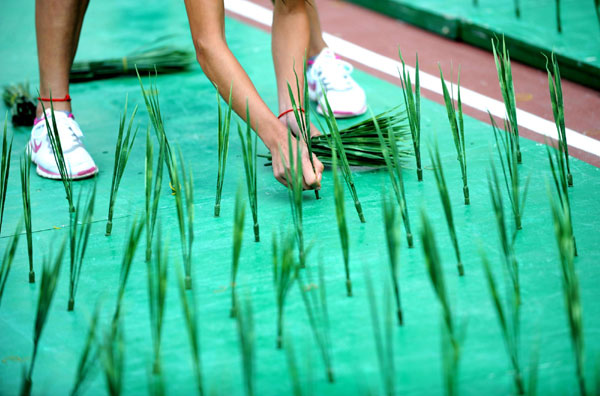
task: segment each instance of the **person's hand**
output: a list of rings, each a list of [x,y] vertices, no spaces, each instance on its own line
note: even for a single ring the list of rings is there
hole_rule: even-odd
[[[280,122],[287,128],[288,127],[290,128],[294,136],[298,137],[300,133],[300,128],[293,112],[291,112],[286,114],[280,118]],[[311,121],[310,125],[310,129],[311,137],[321,136],[322,134],[315,126]],[[304,115],[301,113],[302,117]]]
[[[297,144],[300,144],[301,162],[303,179],[302,184],[304,190],[314,189],[319,191],[321,184],[322,173],[324,169],[323,165],[313,153],[312,158],[312,164],[310,159],[306,145],[302,140],[298,140],[292,136],[291,140],[293,157],[292,163],[296,165]],[[272,167],[275,178],[284,185],[288,186],[287,173],[293,174],[293,170],[290,170],[289,148],[288,144],[287,131],[284,136],[282,133],[275,146],[277,147],[270,148],[272,159]]]

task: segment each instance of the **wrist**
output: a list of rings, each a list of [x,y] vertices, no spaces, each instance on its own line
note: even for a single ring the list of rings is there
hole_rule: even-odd
[[[264,129],[262,135],[261,133],[261,138],[266,147],[273,153],[273,152],[277,153],[281,144],[283,140],[287,139],[287,129],[282,122],[274,117],[273,116],[274,120],[270,121],[268,127]]]

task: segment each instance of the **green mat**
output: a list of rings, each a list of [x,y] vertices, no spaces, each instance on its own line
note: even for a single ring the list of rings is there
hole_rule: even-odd
[[[319,260],[325,268],[331,325],[332,355],[336,383],[329,385],[296,285],[287,299],[285,331],[293,340],[299,364],[301,381],[317,395],[383,394],[370,321],[364,271],[368,267],[381,302],[388,267],[381,207],[381,190],[389,186],[385,171],[356,169],[355,180],[367,223],[361,225],[346,192],[354,298],[346,298],[342,258],[337,231],[330,170],[326,170],[319,202],[312,193],[304,193],[305,241],[313,247],[306,266],[315,275]],[[96,179],[75,183],[75,195],[97,183],[98,193],[93,227],[73,313],[67,312],[68,264],[63,265],[57,291],[41,341],[33,378],[33,394],[65,394],[71,390],[77,362],[95,303],[101,301],[100,330],[107,331],[113,313],[125,236],[134,217],[143,211],[144,136],[138,136],[117,199],[112,237],[104,234],[118,116],[128,93],[130,104],[143,104],[138,83],[134,77],[72,85],[76,115],[86,135],[86,144],[101,170]],[[472,206],[463,206],[459,168],[444,107],[423,100],[423,147],[438,139],[448,180],[466,275],[458,279],[452,248],[432,172],[426,169],[423,183],[418,183],[413,169],[404,172],[414,236],[419,236],[418,213],[423,207],[434,225],[453,308],[459,320],[467,324],[459,377],[459,393],[469,395],[513,393],[509,364],[478,256],[479,244],[485,250],[501,280],[499,244],[486,182],[494,139],[490,126],[468,117],[465,121]],[[230,298],[229,291],[234,195],[244,176],[239,140],[233,129],[220,218],[212,218],[216,177],[216,106],[213,87],[197,67],[190,72],[159,77],[160,102],[171,143],[179,145],[194,174],[196,219],[192,275],[198,303],[203,374],[208,395],[243,395],[241,360],[235,322],[229,318]],[[532,350],[539,346],[539,394],[576,394],[577,386],[561,286],[560,273],[547,192],[550,175],[544,146],[522,139],[522,176],[531,175],[531,184],[516,249],[520,265],[523,302],[521,356],[526,368]],[[274,180],[270,168],[258,166],[258,200],[262,242],[254,244],[248,208],[238,281],[239,293],[252,299],[256,329],[256,395],[292,394],[285,353],[276,349],[276,309],[271,266],[271,235],[288,230],[292,221],[286,190]],[[420,238],[410,250],[402,237],[400,270],[405,326],[394,331],[397,394],[443,394],[440,342],[440,310],[426,273]],[[150,1],[141,8],[133,2],[92,2],[82,36],[79,58],[100,58],[126,53],[151,31],[164,29],[177,34],[181,44],[191,46],[182,3]],[[586,374],[591,387],[600,350],[598,216],[600,212],[600,170],[572,158],[575,187],[570,190],[579,255],[575,262],[580,278],[586,342]],[[31,360],[33,324],[39,284],[28,285],[26,245],[22,238],[0,307],[0,394],[18,394],[24,366]],[[161,357],[168,394],[191,394],[195,389],[189,346],[176,285],[176,268],[182,266],[174,201],[165,183],[159,209],[164,242],[169,249],[169,275]],[[123,304],[125,347],[124,394],[146,394],[152,358],[143,240],[132,267]],[[32,176],[32,197],[35,267],[39,282],[43,257],[68,235],[68,208],[62,184]],[[4,41],[0,46],[0,84],[36,78],[32,23],[33,4],[9,4],[0,17],[1,23],[23,38],[22,42]],[[272,109],[277,105],[268,34],[227,18],[227,36],[231,47]],[[12,129],[15,141],[0,248],[3,252],[22,212],[18,174],[20,151],[28,140],[28,129]],[[401,102],[400,88],[356,70],[355,77],[365,88],[370,105],[376,113]],[[98,372],[85,394],[107,394],[104,378]],[[143,132],[148,122],[145,108],[137,116]]]
[[[556,53],[563,77],[600,90],[600,23],[597,18],[592,0],[560,0],[561,11],[562,33],[557,32],[555,0],[520,1],[520,18],[516,18],[514,0],[504,1],[478,0],[478,6],[474,6],[472,0],[348,0],[350,1],[402,20],[454,40],[462,41],[491,51],[491,38],[505,36],[511,58],[541,69],[545,70],[545,59],[542,53],[549,57],[552,50]]]

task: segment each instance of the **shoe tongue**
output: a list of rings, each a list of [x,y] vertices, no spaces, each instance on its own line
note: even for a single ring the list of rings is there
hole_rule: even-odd
[[[326,47],[325,47],[320,53],[317,58],[318,60],[322,60],[327,59],[327,60],[332,59],[337,59],[335,54],[330,48]]]

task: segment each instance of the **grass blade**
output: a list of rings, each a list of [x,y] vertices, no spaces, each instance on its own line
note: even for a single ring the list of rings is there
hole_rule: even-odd
[[[272,243],[273,251],[273,280],[275,289],[277,308],[277,348],[281,349],[283,345],[283,325],[285,302],[287,296],[297,276],[298,270],[298,265],[293,256],[294,245],[295,243],[294,236],[285,234],[279,244],[274,234]]]
[[[106,333],[100,347],[100,360],[106,381],[107,393],[111,396],[119,396],[122,392],[124,375],[125,359],[125,342],[123,332],[123,328],[122,319],[118,317],[117,321],[112,324],[110,329]]]
[[[382,197],[382,209],[384,221],[384,227],[388,252],[390,276],[393,287],[396,306],[398,325],[403,326],[403,313],[400,295],[400,288],[398,278],[398,266],[399,244],[399,232],[397,216],[395,205],[391,203],[389,199]]]
[[[22,197],[25,229],[27,242],[27,246],[29,270],[29,283],[35,283],[35,274],[33,264],[33,247],[32,234],[31,209],[30,178],[30,159],[26,152],[21,158],[20,166],[20,170],[22,193]]]
[[[421,143],[421,127],[420,104],[420,87],[419,68],[418,53],[416,56],[415,79],[415,92],[412,91],[412,84],[409,72],[406,70],[406,66],[400,49],[398,51],[402,66],[402,71],[400,74],[400,78],[404,102],[406,110],[412,139],[417,171],[417,175],[418,181],[422,181],[423,176],[421,160],[420,141]]]
[[[220,217],[220,205],[223,185],[224,181],[229,145],[230,124],[232,111],[232,84],[230,90],[226,113],[224,118],[222,114],[221,99],[217,89],[218,117],[218,168],[216,192],[214,211],[214,217]]]
[[[237,300],[236,287],[237,287],[236,282],[240,259],[243,236],[245,213],[245,205],[243,201],[241,190],[239,187],[236,195],[236,199],[234,213],[233,242],[232,253],[231,282],[231,306],[230,317],[232,318],[237,316],[238,308],[236,304]]]
[[[350,276],[349,255],[349,236],[345,213],[344,192],[343,186],[339,176],[337,162],[337,155],[335,152],[335,146],[332,146],[332,154],[333,162],[332,166],[334,191],[334,201],[336,209],[336,216],[342,251],[345,272],[347,296],[352,298],[352,285]]]
[[[252,134],[250,119],[250,115],[248,103],[246,103],[246,131],[245,138],[240,125],[238,122],[238,134],[240,138],[242,146],[242,150],[246,180],[247,189],[249,204],[252,212],[255,243],[260,241],[258,218],[257,191],[257,134]]]
[[[255,343],[254,324],[252,304],[248,296],[236,304],[239,308],[236,314],[236,320],[239,340],[242,357],[242,365],[244,381],[244,387],[246,396],[253,396],[255,393]]]
[[[90,322],[83,350],[80,356],[76,371],[74,384],[69,395],[74,396],[84,393],[84,386],[90,382],[95,369],[99,351],[96,336],[99,317],[99,304],[97,304]]]
[[[13,138],[12,136],[9,143],[8,138],[7,126],[8,116],[6,116],[4,122],[2,142],[2,154],[0,164],[0,232],[2,227],[5,204],[6,196],[8,185],[9,176],[10,168],[10,163],[12,151]]]
[[[0,303],[1,303],[4,290],[13,263],[16,250],[20,236],[21,230],[21,224],[19,223],[16,228],[8,243],[5,251],[3,256],[2,263],[0,269]]]
[[[152,375],[160,377],[161,372],[161,364],[160,353],[162,333],[162,329],[165,307],[167,284],[168,252],[168,246],[163,246],[164,242],[161,236],[161,228],[159,223],[155,250],[156,252],[154,259],[147,263],[147,271],[148,293],[149,306],[151,330],[154,354]]]
[[[148,127],[146,134],[145,176],[145,214],[146,236],[146,250],[145,261],[150,262],[152,255],[152,241],[157,218],[158,205],[162,188],[162,183],[166,148],[164,139],[159,139],[159,153],[156,168],[156,174],[154,174],[153,159],[154,161],[154,152]]]

